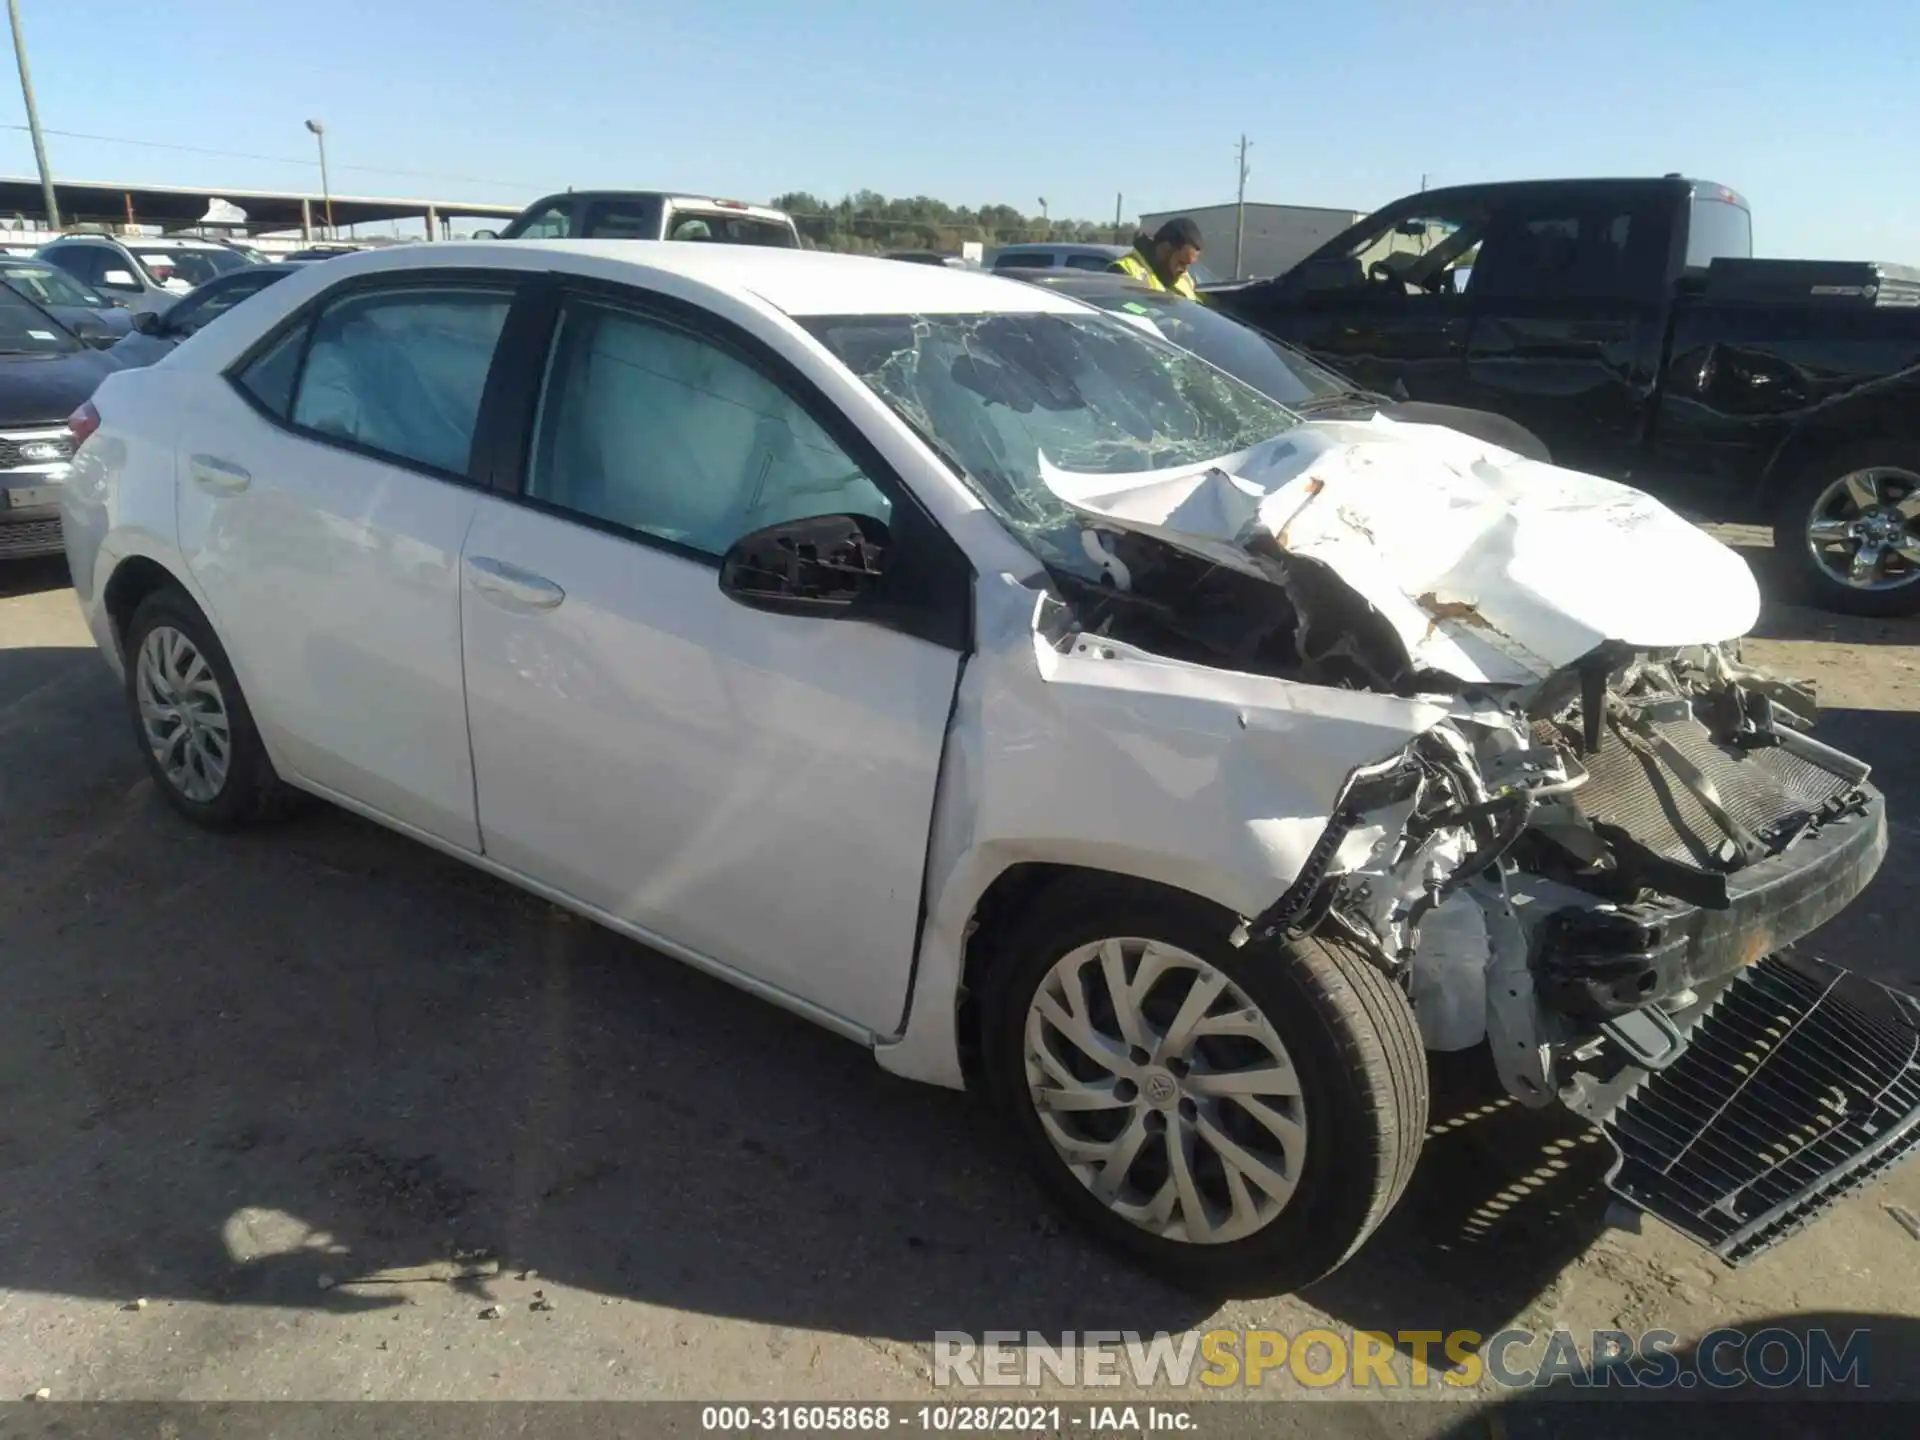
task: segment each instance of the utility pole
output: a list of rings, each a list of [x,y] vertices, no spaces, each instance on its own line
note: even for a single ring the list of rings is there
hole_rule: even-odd
[[[9,16],[29,128],[42,188],[46,222],[49,231],[57,231],[61,226],[54,186],[47,157],[30,76],[29,64],[23,36],[18,0],[8,0]]]
[[[321,121],[309,118],[305,123],[306,128],[315,135],[318,145],[319,160],[323,190],[323,198],[327,238],[333,239],[334,225],[324,139],[325,128]]]
[[[1236,206],[1236,225],[1233,274],[1235,280],[1242,278],[1245,208],[1245,191],[1249,170],[1247,162],[1248,140],[1243,133],[1239,140],[1238,153],[1238,186]]]
[[[1421,178],[1420,190],[1423,194],[1427,190],[1429,177],[1427,173],[1423,172]]]
[[[1122,239],[1122,213],[1123,193],[1117,193],[1114,223],[1114,241],[1116,245],[1124,243]]]

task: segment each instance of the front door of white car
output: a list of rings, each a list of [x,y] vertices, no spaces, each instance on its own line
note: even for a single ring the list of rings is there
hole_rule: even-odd
[[[806,617],[749,609],[720,590],[718,559],[740,535],[785,519],[854,512],[894,524],[894,561],[937,571],[951,556],[915,556],[914,547],[950,544],[816,394],[717,322],[628,296],[556,300],[549,352],[522,367],[545,380],[527,424],[519,494],[483,497],[465,545],[462,632],[480,831],[489,858],[705,962],[716,963],[861,1030],[886,1033],[899,1024],[907,997],[936,781],[964,643],[858,619]]]
[[[479,848],[461,671],[459,553],[479,496],[468,474],[482,394],[514,293],[509,282],[416,280],[349,288],[269,342],[228,384],[197,388],[180,421],[177,513],[182,550],[278,763],[295,777],[471,851]]]

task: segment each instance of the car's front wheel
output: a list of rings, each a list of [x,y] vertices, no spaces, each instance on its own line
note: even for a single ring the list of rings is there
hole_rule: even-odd
[[[1807,597],[1825,609],[1858,615],[1890,617],[1920,613],[1920,445],[1895,441],[1867,441],[1830,454],[1804,469],[1782,493],[1774,525],[1775,550],[1791,564]]]
[[[125,636],[126,698],[136,738],[153,779],[167,801],[189,819],[210,829],[232,829],[279,809],[286,799],[226,654],[208,621],[185,593],[166,587],[144,598],[132,614]]]
[[[990,1087],[1052,1195],[1090,1231],[1168,1280],[1210,1293],[1272,1294],[1297,1289],[1341,1265],[1383,1220],[1403,1191],[1424,1137],[1428,1097],[1425,1058],[1408,998],[1368,958],[1344,942],[1314,936],[1237,949],[1229,943],[1230,916],[1179,895],[1122,891],[1044,902],[1009,939],[983,997],[983,1055]]]

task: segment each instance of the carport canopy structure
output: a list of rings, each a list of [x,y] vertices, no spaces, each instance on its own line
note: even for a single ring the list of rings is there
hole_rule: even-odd
[[[398,220],[425,221],[430,235],[439,235],[441,222],[456,217],[502,221],[518,216],[521,206],[451,200],[333,195],[329,199],[318,194],[194,188],[81,181],[55,181],[55,198],[63,225],[153,225],[168,230],[207,226],[253,234],[292,230],[307,234],[330,220],[334,227]],[[0,177],[0,223],[16,219],[44,224],[47,216],[38,178]],[[243,213],[244,218],[226,209],[228,205]]]

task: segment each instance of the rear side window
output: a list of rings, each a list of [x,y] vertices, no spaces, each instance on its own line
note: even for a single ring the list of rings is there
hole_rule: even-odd
[[[784,248],[794,248],[796,244],[793,231],[786,224],[757,217],[735,215],[713,211],[675,210],[669,217],[666,239],[682,241],[699,241]]]
[[[234,382],[264,409],[278,419],[285,420],[291,407],[293,390],[309,327],[301,325],[288,331],[234,376]]]
[[[1639,282],[1658,239],[1648,217],[1627,208],[1607,208],[1553,213],[1517,213],[1498,220],[1473,265],[1472,294],[1484,298],[1576,298],[1631,297],[1642,291]]]
[[[650,240],[659,238],[660,208],[658,202],[640,202],[626,203],[609,201],[596,203],[590,206],[582,233],[585,238]]]
[[[1714,258],[1748,259],[1752,257],[1751,213],[1741,206],[1716,199],[1696,198],[1692,203],[1685,265],[1690,268],[1707,267]]]
[[[338,440],[391,458],[459,476],[467,475],[483,390],[513,297],[508,287],[462,285],[359,291],[329,303],[314,320],[288,414],[292,424],[321,438]],[[280,346],[273,347],[239,378],[272,410],[280,384]]]

